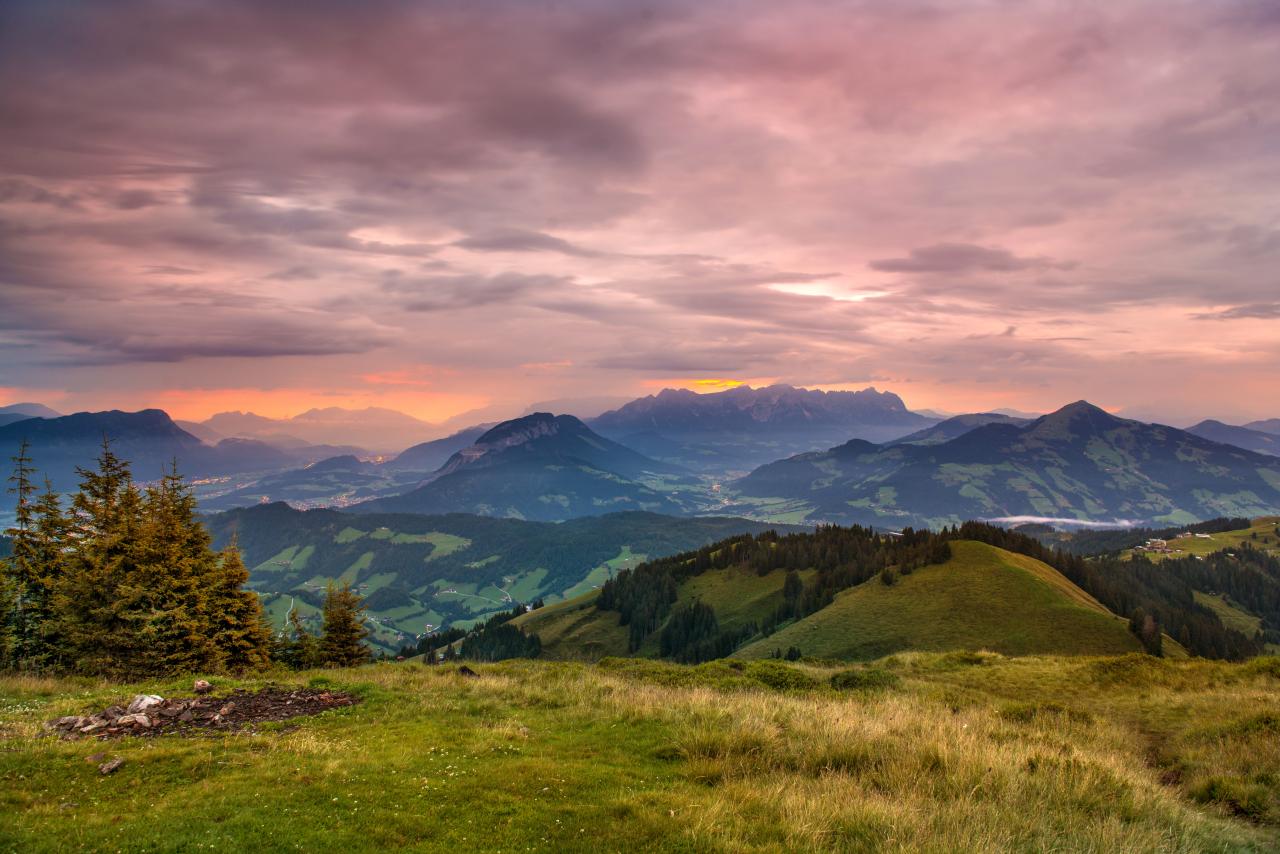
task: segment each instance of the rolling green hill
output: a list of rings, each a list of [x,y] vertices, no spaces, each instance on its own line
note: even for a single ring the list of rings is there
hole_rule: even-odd
[[[1053,568],[1036,559],[977,542],[952,541],[950,559],[900,575],[890,587],[877,576],[839,593],[831,603],[767,636],[758,631],[784,603],[784,585],[789,566],[760,573],[746,564],[710,569],[680,578],[668,614],[637,648],[629,653],[629,629],[621,624],[619,611],[597,608],[598,591],[518,617],[513,624],[542,640],[542,657],[559,660],[597,660],[606,656],[658,657],[660,635],[678,612],[697,603],[713,608],[721,632],[749,631],[753,636],[733,657],[762,658],[796,646],[803,655],[823,659],[866,660],[905,650],[956,651],[992,650],[1009,655],[1058,654],[1120,654],[1142,650],[1126,621],[1111,612]],[[796,573],[802,585],[811,586],[819,574],[811,568]],[[1186,654],[1166,639],[1168,655]]]
[[[1124,620],[1113,614],[1049,566],[1037,560],[980,543],[960,540],[951,544],[953,557],[944,564],[923,567],[887,586],[875,578],[838,595],[833,604],[739,650],[735,657],[760,658],[796,646],[807,656],[849,660],[872,659],[904,650],[952,651],[963,650],[989,650],[1008,655],[1061,654],[1119,654],[1142,649]]]

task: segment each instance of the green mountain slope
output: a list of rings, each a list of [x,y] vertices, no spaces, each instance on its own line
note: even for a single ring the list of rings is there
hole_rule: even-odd
[[[803,507],[805,520],[941,527],[970,519],[1038,517],[1109,521],[1118,519],[1175,525],[1221,516],[1256,516],[1280,512],[1280,459],[1212,441],[1175,428],[1118,418],[1081,400],[1026,425],[987,423],[940,444],[879,446],[855,440],[825,452],[804,454],[764,466],[725,488],[727,511],[769,518],[774,507],[794,520],[797,506]]]
[[[208,516],[206,522],[219,547],[236,540],[251,571],[250,585],[259,592],[278,626],[292,607],[311,617],[328,581],[350,581],[366,598],[379,646],[391,650],[430,627],[473,623],[498,611],[542,598],[551,603],[591,589],[617,571],[645,560],[684,551],[739,533],[754,533],[780,527],[741,519],[715,517],[686,519],[643,513],[625,513],[585,518],[557,524],[459,514],[436,516],[401,514],[352,515],[329,510],[300,511],[278,502]]]
[[[598,660],[604,656],[628,656],[628,629],[620,625],[617,612],[598,610],[595,605],[599,592],[593,591],[579,597],[534,611],[516,618],[512,623],[527,633],[539,635],[543,645],[541,657],[554,660]],[[685,580],[679,586],[676,608],[698,601],[713,608],[722,629],[735,631],[751,624],[760,625],[783,601],[784,571],[775,571],[762,575],[743,567],[731,567],[701,574]],[[643,656],[657,656],[659,639],[655,631],[636,654]],[[814,572],[807,570],[798,574],[802,580],[809,580]]]
[[[684,508],[664,489],[666,483],[688,480],[675,467],[649,458],[595,433],[574,416],[537,413],[497,425],[477,438],[474,443],[452,455],[448,461],[409,492],[353,506],[352,512],[446,513],[457,512],[542,521],[554,521],[629,510],[678,513]]]
[[[951,544],[953,557],[944,564],[922,567],[888,587],[877,578],[842,593],[829,606],[737,651],[735,657],[760,658],[796,646],[807,656],[852,660],[869,660],[903,650],[990,650],[1009,655],[1054,654],[1116,654],[1141,650],[1140,644],[1128,629],[1127,623],[1107,610],[1055,570],[1037,560],[980,543],[960,540]]]

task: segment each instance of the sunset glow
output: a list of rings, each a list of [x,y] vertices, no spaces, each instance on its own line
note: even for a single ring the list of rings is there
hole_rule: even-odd
[[[320,405],[392,407],[437,422],[474,410],[515,415],[537,400],[648,394],[666,384],[705,391],[773,381],[820,388],[890,388],[916,408],[962,411],[1006,406],[1039,412],[1082,397],[1161,421],[1274,417],[1280,369],[1280,210],[1274,188],[1280,164],[1280,15],[1264,3],[1130,0],[1105,5],[994,3],[572,3],[564,5],[411,3],[308,4],[134,0],[109,4],[13,2],[0,8],[0,77],[0,119],[0,403],[37,399],[64,410],[159,406],[188,419],[229,408],[282,416]]]

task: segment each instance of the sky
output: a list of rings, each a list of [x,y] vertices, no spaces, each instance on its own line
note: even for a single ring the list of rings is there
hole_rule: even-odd
[[[159,406],[184,419],[237,409],[284,417],[314,406],[389,406],[432,421],[522,410],[534,400],[649,394],[667,385],[709,390],[743,382],[895,390],[913,409],[1046,411],[1082,397],[1121,413],[1175,423],[1280,417],[1280,3],[1269,0],[766,2],[762,0],[521,2],[311,2],[6,0],[0,17],[0,404],[33,399],[63,411]]]

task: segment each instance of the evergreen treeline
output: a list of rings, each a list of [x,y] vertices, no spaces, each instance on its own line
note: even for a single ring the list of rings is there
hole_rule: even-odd
[[[515,626],[508,625],[512,619],[544,606],[543,600],[539,598],[529,606],[517,604],[511,610],[494,614],[484,622],[470,629],[450,628],[426,635],[414,645],[403,647],[399,654],[406,658],[421,654],[427,664],[436,664],[441,657],[447,660],[460,658],[490,662],[519,657],[536,658],[541,652],[541,640],[537,634],[527,635]]]
[[[621,625],[629,626],[629,650],[635,652],[664,621],[677,597],[678,584],[705,571],[744,565],[762,575],[778,569],[809,568],[818,571],[810,584],[804,585],[796,573],[789,574],[784,584],[784,603],[761,629],[768,635],[781,623],[808,615],[831,603],[838,592],[866,581],[889,567],[906,574],[918,566],[945,561],[950,557],[949,534],[907,528],[899,534],[883,534],[866,527],[819,526],[814,532],[780,535],[773,531],[731,538],[702,548],[652,561],[622,572],[603,584],[595,606],[601,610],[618,611]]]
[[[665,658],[674,658],[677,662],[695,664],[727,656],[747,639],[757,634],[760,629],[752,622],[735,631],[721,631],[713,608],[699,601],[673,612],[660,634],[660,655]]]
[[[11,553],[2,563],[0,646],[6,668],[44,672],[70,672],[126,678],[196,671],[240,670],[264,666],[269,660],[272,638],[255,594],[243,588],[249,576],[234,545],[214,552],[208,533],[196,518],[196,500],[175,467],[155,484],[142,489],[133,482],[128,463],[115,455],[105,441],[95,470],[80,469],[80,490],[67,501],[47,484],[39,491],[25,443],[15,458],[11,491],[16,495],[15,524],[9,531]]]
[[[490,662],[520,657],[529,658],[537,657],[541,651],[541,640],[537,634],[526,635],[518,628],[509,624],[511,620],[528,612],[529,608],[521,604],[516,606],[510,611],[496,614],[466,634],[459,647],[459,656],[467,659]]]
[[[1280,560],[1247,546],[1201,558],[1171,558],[1155,563],[1142,556],[1087,559],[1046,545],[1027,534],[975,522],[937,532],[904,530],[901,535],[880,534],[868,528],[824,526],[808,534],[738,536],[700,549],[649,562],[618,574],[603,585],[595,607],[618,612],[620,625],[630,626],[629,650],[635,653],[652,633],[662,627],[660,646],[662,656],[691,661],[726,643],[711,608],[699,603],[671,614],[681,582],[707,571],[742,565],[763,574],[778,569],[789,569],[783,585],[783,601],[758,629],[765,637],[781,626],[830,605],[838,592],[878,576],[887,585],[918,567],[949,559],[951,539],[975,540],[1042,560],[1115,612],[1129,617],[1131,629],[1150,653],[1160,655],[1162,633],[1169,634],[1195,656],[1236,660],[1262,653],[1265,641],[1280,642]],[[1221,593],[1263,619],[1263,631],[1253,638],[1224,625],[1215,612],[1195,601],[1196,590]],[[1217,532],[1248,527],[1248,519],[1220,519],[1174,530]],[[806,585],[796,569],[817,570]],[[746,635],[713,658],[726,655],[751,635]]]
[[[134,483],[128,462],[117,457],[105,440],[95,470],[80,469],[81,486],[69,502],[47,485],[37,492],[34,468],[24,445],[15,459],[11,490],[17,497],[15,525],[7,531],[10,554],[0,562],[0,667],[39,672],[68,672],[128,679],[188,672],[240,671],[264,667],[274,659],[294,667],[347,666],[369,661],[361,598],[347,586],[330,586],[323,601],[323,634],[309,634],[293,611],[289,637],[274,636],[255,593],[244,588],[250,577],[234,541],[217,551],[198,517],[192,491],[174,466],[158,483],[142,488]]]
[[[1135,616],[1140,610],[1143,624],[1149,616],[1158,628],[1169,634],[1194,655],[1210,658],[1237,660],[1259,654],[1265,648],[1261,637],[1251,638],[1224,625],[1216,613],[1194,600],[1194,589],[1216,589],[1236,595],[1223,588],[1223,579],[1202,573],[1224,559],[1221,553],[1203,561],[1191,557],[1166,559],[1156,563],[1141,555],[1125,559],[1114,557],[1087,559],[1045,546],[1037,540],[1019,533],[980,523],[966,522],[954,533],[957,538],[977,540],[1038,559],[1052,566],[1115,613],[1130,616],[1131,627],[1136,625]],[[1240,583],[1242,602],[1245,587],[1274,587],[1280,579],[1261,570],[1247,575],[1248,583]],[[1242,527],[1238,519],[1228,531]]]

